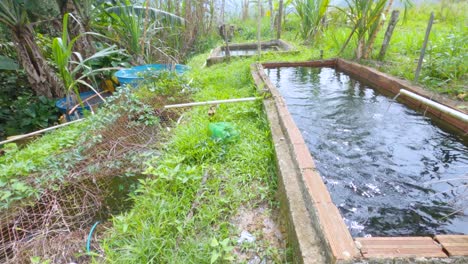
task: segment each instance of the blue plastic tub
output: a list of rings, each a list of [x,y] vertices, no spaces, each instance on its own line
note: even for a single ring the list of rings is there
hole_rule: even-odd
[[[168,64],[148,64],[146,65],[136,66],[131,68],[119,70],[114,75],[118,78],[120,85],[125,85],[127,84],[133,87],[137,87],[143,79],[144,72],[148,72],[168,71],[172,69],[172,65]],[[179,64],[175,64],[175,70],[177,74],[182,74],[189,70],[189,66]]]
[[[70,117],[67,113],[67,102],[66,97],[65,97],[58,100],[57,100],[55,104],[59,111],[66,116],[68,120],[72,119],[76,115],[72,114]],[[103,103],[102,99],[98,96],[96,96],[88,101],[88,104],[85,103],[85,105],[84,109],[89,110],[87,111],[91,110],[89,105],[93,106],[99,105]],[[90,91],[86,92],[83,92],[79,94],[81,99],[83,101],[92,96],[96,94],[94,91]],[[83,115],[83,108],[82,106],[78,106],[75,111],[77,112],[80,117],[84,116]],[[110,93],[105,93],[101,94],[102,97],[106,97],[110,95]],[[74,104],[69,107],[73,107],[77,104]]]

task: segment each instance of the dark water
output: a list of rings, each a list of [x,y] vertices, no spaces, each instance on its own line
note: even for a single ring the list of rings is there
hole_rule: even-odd
[[[431,123],[430,119],[384,96],[373,89],[331,68],[299,68],[266,69],[267,74],[286,100],[287,105],[307,144],[316,161],[320,173],[353,236],[375,236],[426,235],[448,233],[468,234],[468,148],[461,139],[444,131]],[[463,177],[465,180],[446,180]],[[457,210],[461,212],[453,214]]]
[[[233,56],[250,55],[254,55],[258,53],[258,51],[255,47],[255,49],[234,49],[230,50],[230,55]],[[261,51],[262,53],[272,51],[278,51],[278,48],[274,46],[272,47],[262,47]],[[221,56],[226,56],[226,54],[225,50],[221,50],[220,55]]]

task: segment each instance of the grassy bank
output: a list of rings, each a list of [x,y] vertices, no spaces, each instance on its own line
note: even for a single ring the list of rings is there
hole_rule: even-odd
[[[273,223],[278,204],[275,202],[276,178],[268,124],[260,101],[232,104],[220,105],[212,116],[208,116],[209,106],[191,108],[184,114],[180,125],[171,132],[171,139],[164,148],[162,155],[148,162],[146,172],[148,178],[141,182],[141,186],[133,197],[135,205],[131,211],[113,219],[113,227],[107,231],[108,235],[102,244],[106,261],[115,263],[211,263],[226,260],[244,262],[254,258],[265,259],[276,262],[286,262],[284,240],[279,235],[279,227],[265,227],[267,221]],[[256,96],[248,66],[253,61],[235,61],[228,65],[224,64],[208,68],[199,68],[206,57],[202,55],[192,60],[194,85],[200,89],[194,96],[196,101]],[[239,137],[231,142],[214,141],[209,135],[208,124],[217,122],[230,122],[239,133]],[[256,242],[237,243],[242,231],[247,231],[256,237]],[[252,215],[252,218],[244,219],[245,215]]]

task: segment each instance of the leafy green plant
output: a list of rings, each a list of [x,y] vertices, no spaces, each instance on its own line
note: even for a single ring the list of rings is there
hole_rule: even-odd
[[[314,40],[318,32],[319,32],[322,20],[325,15],[330,2],[329,0],[294,0],[293,4],[297,13],[300,18],[300,30],[302,38],[307,44]]]
[[[115,96],[110,98],[111,103],[102,108],[98,114],[91,116],[85,120],[54,131],[29,144],[25,148],[20,149],[13,145],[7,145],[4,150],[6,154],[0,157],[0,210],[8,208],[14,203],[29,202],[28,198],[39,197],[44,190],[57,188],[69,174],[72,167],[84,157],[85,151],[101,141],[103,137],[96,135],[108,125],[114,122],[118,117],[125,115],[131,121],[125,125],[129,128],[135,125],[156,126],[160,121],[151,107],[140,102],[129,90],[121,89]],[[127,159],[132,159],[136,167],[141,167],[140,163],[152,156],[136,156],[128,155]],[[116,160],[116,164],[107,164],[111,166],[120,166]],[[100,168],[90,168],[95,171]]]
[[[169,61],[177,61],[173,55],[176,51],[168,46],[166,42],[170,37],[172,33],[177,34],[180,26],[183,19],[173,14],[156,9],[149,6],[142,7],[140,6],[133,6],[131,2],[127,0],[125,1],[119,1],[117,6],[111,7],[106,9],[106,13],[114,30],[109,33],[115,33],[115,35],[110,37],[119,44],[119,46],[125,48],[132,57],[133,64],[145,64],[160,60]]]
[[[425,73],[432,78],[442,80],[442,81],[459,79],[468,73],[468,66],[466,62],[468,58],[467,51],[468,53],[468,36],[462,34],[458,35],[451,34],[444,38],[440,39],[437,44],[429,46],[427,53],[427,61],[425,65]]]
[[[0,55],[0,70],[16,70],[18,69],[18,65],[15,60],[12,59],[8,57]]]
[[[210,264],[216,263],[219,262],[227,261],[231,262],[235,260],[234,256],[232,253],[232,249],[233,251],[234,247],[230,245],[231,242],[229,238],[227,238],[221,241],[219,241],[215,238],[214,237],[211,241],[210,246],[212,249],[210,261]]]
[[[348,18],[351,22],[353,27],[351,32],[347,40],[344,44],[341,50],[342,51],[345,49],[352,37],[356,34],[357,38],[356,58],[359,59],[364,55],[366,46],[367,37],[372,34],[371,32],[372,28],[376,27],[380,19],[382,13],[386,5],[388,0],[366,1],[368,0],[346,0],[347,6],[348,4],[348,9],[346,10],[339,8]]]
[[[40,257],[36,256],[35,257],[31,257],[30,260],[32,264],[49,264],[52,262],[49,260],[44,260]]]
[[[8,0],[2,0],[0,3],[0,23],[4,25],[8,30],[15,48],[18,61],[27,74],[30,85],[36,95],[42,95],[51,98],[61,96],[63,93],[62,85],[57,79],[54,72],[41,52],[34,35],[34,30],[31,24],[31,20],[36,17],[46,14],[50,14],[52,10],[46,10],[48,5],[43,3],[39,4],[34,1]]]
[[[86,87],[97,93],[99,92],[85,80],[92,78],[98,73],[111,70],[113,68],[108,68],[94,69],[88,65],[89,62],[96,59],[106,57],[119,52],[114,45],[99,51],[87,58],[83,59],[81,54],[73,51],[74,44],[80,36],[78,36],[69,41],[68,28],[68,20],[69,14],[65,14],[63,21],[63,29],[62,36],[53,39],[52,48],[52,53],[54,61],[58,69],[59,75],[65,85],[65,89],[67,96],[68,107],[72,107],[71,103],[75,101],[70,97],[74,94],[78,102],[83,105],[83,104],[79,95],[79,90],[80,86]],[[89,34],[100,35],[95,33],[85,33]],[[78,60],[73,60],[74,56]]]
[[[55,101],[42,96],[36,97],[29,93],[26,93],[19,96],[6,108],[2,108],[0,111],[0,119],[2,122],[1,128],[7,136],[21,134],[48,127],[56,122],[58,118],[58,112],[55,106]]]

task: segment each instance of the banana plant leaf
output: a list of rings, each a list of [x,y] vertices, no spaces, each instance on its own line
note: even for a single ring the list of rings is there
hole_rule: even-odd
[[[8,57],[0,55],[0,70],[16,70],[19,68],[18,65],[15,60],[12,59]]]
[[[168,21],[172,24],[178,23],[179,24],[183,24],[186,22],[183,18],[171,13],[154,8],[149,7],[137,6],[114,6],[112,7],[106,8],[106,11],[110,13],[114,13],[118,15],[122,12],[127,11],[132,11],[132,9],[134,13],[139,16],[144,17],[148,14],[149,14],[150,18],[156,20],[164,20]]]

